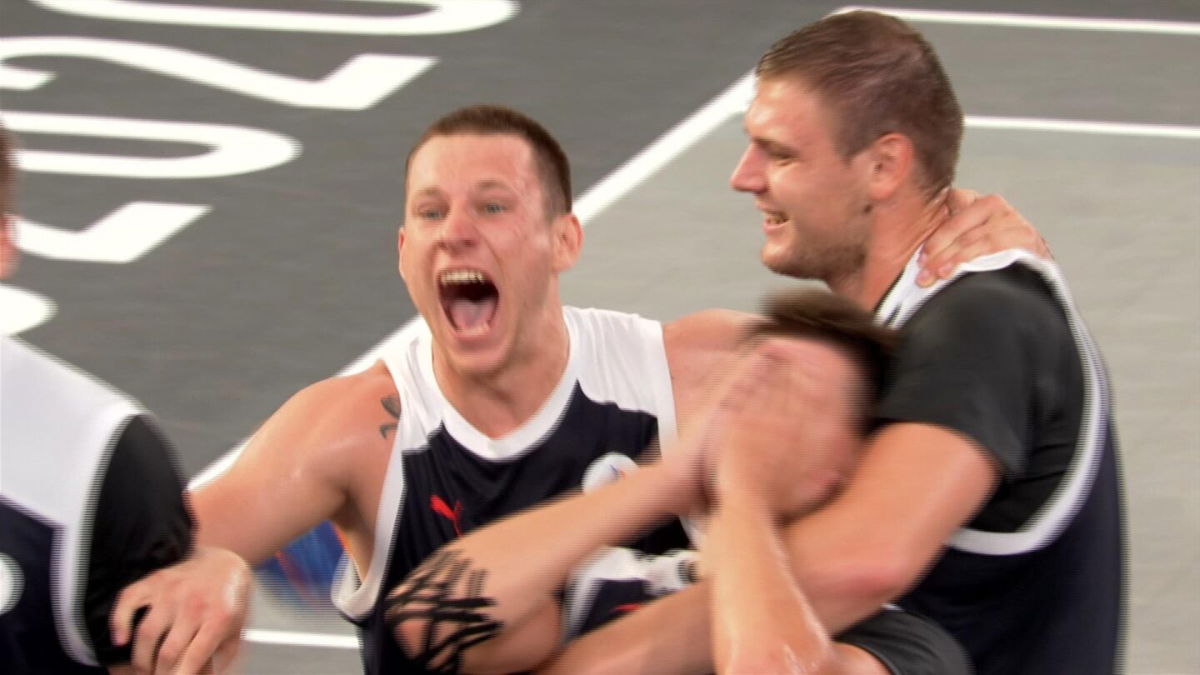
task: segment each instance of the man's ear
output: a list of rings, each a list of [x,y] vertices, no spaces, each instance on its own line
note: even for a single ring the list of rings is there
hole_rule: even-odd
[[[403,249],[406,237],[406,231],[403,224],[398,228],[397,243],[397,252],[398,260],[397,267],[400,277],[404,280],[405,276],[402,262],[403,258]]]
[[[11,275],[16,269],[19,257],[19,252],[16,245],[15,216],[0,211],[0,281]]]
[[[911,140],[902,133],[889,133],[878,138],[859,155],[864,164],[865,177],[869,197],[874,201],[887,201],[907,182],[915,179],[915,149]]]
[[[572,212],[556,217],[552,223],[554,242],[554,270],[560,273],[569,269],[575,264],[580,254],[583,242],[583,232],[581,224],[576,216]]]

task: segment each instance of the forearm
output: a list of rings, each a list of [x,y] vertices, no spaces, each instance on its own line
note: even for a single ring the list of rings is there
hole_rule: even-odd
[[[547,658],[559,641],[560,629],[555,593],[565,585],[573,570],[597,549],[629,540],[684,508],[689,497],[674,474],[660,464],[646,467],[595,491],[562,499],[489,525],[440,548],[388,595],[388,616],[397,639],[411,657],[428,659],[435,666],[451,658],[451,648],[440,648],[435,653],[417,653],[419,645],[432,644],[452,630],[437,622],[447,606],[470,607],[472,611],[459,613],[460,633],[475,636],[454,648],[462,652],[467,669],[486,671],[502,666],[505,671],[526,670]],[[442,589],[437,595],[427,591],[434,587]]]
[[[470,562],[470,568],[487,571],[483,592],[494,604],[491,615],[506,623],[522,621],[543,602],[564,586],[573,570],[590,555],[601,547],[623,543],[674,515],[681,505],[677,492],[669,488],[661,465],[651,465],[590,493],[571,496],[489,525],[445,546],[443,550]]]
[[[794,579],[780,536],[780,527],[773,519],[766,504],[752,490],[722,494],[721,504],[711,523],[706,548],[712,586],[712,601],[709,608],[713,633],[713,654],[718,672],[754,672],[805,673],[835,672],[836,653],[828,634]]]
[[[666,673],[707,675],[713,671],[710,648],[709,581],[703,580],[688,588],[659,599],[572,642],[551,662],[538,671],[539,675],[577,675],[623,673]]]

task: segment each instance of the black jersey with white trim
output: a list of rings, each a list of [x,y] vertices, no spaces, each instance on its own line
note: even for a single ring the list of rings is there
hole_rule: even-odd
[[[471,530],[574,489],[606,472],[621,472],[627,461],[637,462],[661,440],[667,444],[675,435],[674,401],[660,323],[612,311],[566,307],[563,311],[570,342],[568,362],[559,382],[539,411],[511,434],[494,440],[479,432],[448,403],[437,386],[432,367],[432,343],[427,328],[417,331],[411,340],[384,358],[401,398],[401,413],[379,507],[374,555],[361,579],[351,565],[344,566],[334,586],[334,601],[345,616],[361,627],[365,672],[419,672],[393,639],[383,618],[382,599],[436,549]],[[652,554],[688,546],[688,538],[678,522],[651,533],[632,547]]]
[[[107,672],[100,666],[128,661],[129,649],[112,647],[107,619],[115,599],[124,586],[150,571],[181,559],[191,546],[191,520],[182,498],[182,482],[164,441],[140,408],[126,397],[80,371],[17,340],[0,337],[0,553],[0,660],[6,673],[82,673]]]
[[[940,425],[965,435],[996,460],[1001,475],[998,487],[973,520],[952,537],[947,550],[921,582],[898,604],[939,621],[967,648],[979,673],[1111,673],[1118,669],[1124,606],[1123,518],[1107,374],[1057,267],[1022,251],[1008,251],[978,259],[960,269],[955,278],[923,290],[915,286],[916,256],[876,313],[883,321],[902,329],[903,342],[878,412],[880,424],[908,421]]]

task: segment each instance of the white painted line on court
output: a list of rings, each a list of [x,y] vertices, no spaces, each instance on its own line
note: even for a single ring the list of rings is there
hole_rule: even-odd
[[[262,644],[268,644],[320,648],[350,649],[355,650],[359,649],[360,645],[359,639],[353,635],[345,635],[299,632],[255,629],[246,629],[243,634],[243,638],[247,641]]]
[[[965,117],[965,125],[970,128],[1069,133],[1188,139],[1200,139],[1200,127],[1192,126],[1128,123],[1097,121],[1063,120],[1036,118],[979,116],[969,115]]]
[[[736,81],[727,89],[641,151],[591,188],[577,200],[575,213],[585,223],[619,199],[734,115],[744,110],[754,95],[754,79],[752,71]]]
[[[1200,23],[1129,19],[1072,17],[960,11],[943,11],[867,6],[846,6],[834,11],[835,14],[858,10],[867,10],[889,14],[911,22],[921,22],[1065,30],[1078,30],[1147,33],[1178,35],[1200,35]]]

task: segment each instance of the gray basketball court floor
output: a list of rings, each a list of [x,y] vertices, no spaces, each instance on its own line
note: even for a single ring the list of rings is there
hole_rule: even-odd
[[[372,2],[225,0],[191,3],[132,0],[0,0],[0,115],[24,147],[20,207],[25,266],[0,292],[0,322],[129,391],[156,412],[179,445],[186,473],[199,477],[295,390],[328,374],[360,367],[414,314],[393,269],[404,153],[422,127],[442,112],[472,101],[499,101],[528,111],[558,133],[572,157],[580,215],[587,223],[585,257],[563,280],[568,302],[630,310],[665,320],[711,305],[750,309],[765,289],[787,285],[757,265],[758,218],[749,199],[727,189],[727,177],[744,144],[738,115],[751,94],[744,77],[760,51],[788,30],[839,7],[822,2],[689,0]],[[1190,2],[1055,2],[909,2],[889,4],[931,38],[950,72],[969,120],[958,183],[1005,196],[1045,233],[1108,360],[1116,396],[1129,518],[1131,572],[1128,671],[1140,674],[1200,673],[1200,494],[1200,265],[1200,8]],[[241,666],[246,673],[341,673],[358,669],[353,635],[339,618],[295,610],[260,596]]]

